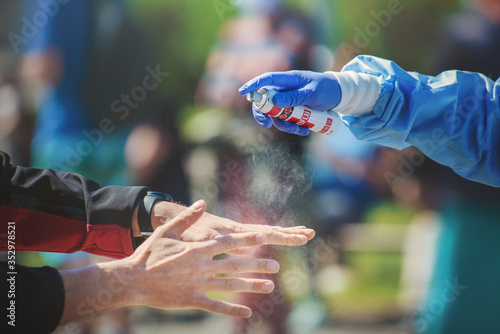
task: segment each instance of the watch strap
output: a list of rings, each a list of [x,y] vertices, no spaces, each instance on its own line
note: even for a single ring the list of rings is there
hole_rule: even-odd
[[[138,223],[141,233],[142,237],[149,237],[154,231],[152,226],[151,219],[151,212],[154,205],[157,201],[167,201],[172,202],[173,200],[171,196],[167,194],[158,192],[148,191],[141,202],[140,200],[138,211]]]

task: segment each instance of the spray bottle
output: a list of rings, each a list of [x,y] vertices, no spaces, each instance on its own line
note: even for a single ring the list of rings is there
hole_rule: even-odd
[[[304,126],[308,128],[312,131],[328,135],[333,135],[339,128],[341,121],[339,114],[333,111],[319,111],[313,110],[304,106],[298,106],[290,108],[279,108],[275,106],[272,101],[273,96],[276,94],[276,91],[263,88],[251,92],[246,95],[248,101],[252,102],[255,108],[266,115],[290,122],[294,123],[300,126]]]

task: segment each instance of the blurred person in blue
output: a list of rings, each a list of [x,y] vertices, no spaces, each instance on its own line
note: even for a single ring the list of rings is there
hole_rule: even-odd
[[[164,102],[155,90],[166,81],[168,74],[160,68],[154,58],[154,48],[143,31],[136,26],[129,12],[127,2],[120,0],[87,1],[78,0],[62,3],[55,1],[36,1],[26,0],[24,25],[33,25],[34,36],[21,44],[24,55],[23,73],[26,78],[38,81],[41,87],[36,103],[38,113],[32,147],[32,166],[81,173],[103,184],[144,184],[158,191],[168,191],[185,204],[189,202],[186,177],[181,166],[181,151],[177,136],[174,115],[176,111]],[[35,26],[35,18],[45,13],[47,20],[45,25]]]
[[[376,145],[358,140],[344,127],[340,127],[335,136],[314,136],[306,143],[307,169],[311,173],[312,185],[312,206],[315,218],[315,227],[319,238],[329,236],[337,240],[342,227],[346,224],[363,222],[366,214],[379,200],[386,187],[382,187],[373,179],[374,175],[378,176],[375,165],[379,154]],[[341,263],[343,255],[340,248],[338,256]],[[343,245],[339,241],[338,248]]]

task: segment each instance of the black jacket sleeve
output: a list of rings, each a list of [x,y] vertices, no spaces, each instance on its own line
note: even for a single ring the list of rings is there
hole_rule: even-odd
[[[133,242],[131,236],[131,223],[134,210],[142,197],[148,189],[144,187],[130,187],[112,186],[104,187],[75,173],[61,173],[46,169],[40,169],[12,166],[8,154],[0,152],[0,208],[1,228],[5,230],[8,221],[15,221],[16,229],[16,250],[29,250],[63,252],[74,252],[80,250],[95,254],[117,258],[125,257],[133,252]],[[0,238],[0,250],[7,250],[6,240]]]
[[[21,266],[16,266],[14,273],[10,273],[5,262],[0,262],[0,280],[1,292],[5,297],[6,302],[2,304],[2,308],[6,314],[2,317],[2,321],[0,327],[0,332],[8,334],[13,333],[20,334],[45,333],[49,333],[55,330],[61,319],[64,307],[64,289],[62,279],[59,273],[56,269],[48,267],[38,268],[29,268]]]

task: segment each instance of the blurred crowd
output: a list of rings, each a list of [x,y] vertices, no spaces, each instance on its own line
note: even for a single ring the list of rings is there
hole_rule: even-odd
[[[0,149],[9,153],[16,164],[80,173],[103,184],[142,185],[169,194],[184,205],[203,197],[212,212],[245,223],[262,223],[286,226],[303,225],[315,228],[318,236],[309,246],[294,250],[265,246],[251,256],[279,259],[282,264],[281,275],[273,279],[277,288],[271,295],[243,295],[243,303],[255,309],[252,318],[237,321],[227,333],[312,333],[315,328],[345,322],[389,323],[408,333],[488,333],[500,326],[495,306],[500,297],[496,284],[500,279],[500,268],[496,267],[497,241],[500,234],[500,190],[461,179],[449,169],[427,159],[417,149],[392,150],[357,141],[344,127],[331,137],[314,134],[304,138],[261,127],[253,120],[249,103],[237,93],[240,85],[255,76],[268,71],[307,70],[337,70],[359,53],[389,57],[417,71],[433,75],[449,69],[476,71],[496,79],[500,73],[500,0],[422,1],[418,5],[400,1],[402,10],[387,20],[385,5],[375,5],[370,2],[257,0],[204,2],[109,0],[33,1],[0,2],[2,44],[0,48]],[[200,321],[204,314],[125,310],[82,325],[82,332],[133,333],[134,322],[179,318]],[[25,254],[22,259],[32,265],[47,263],[61,267],[106,260],[85,255]],[[369,39],[360,47],[358,31]],[[379,26],[378,33],[369,30],[369,22]]]

